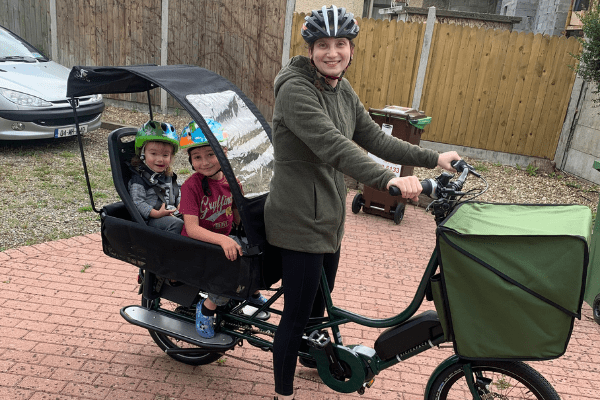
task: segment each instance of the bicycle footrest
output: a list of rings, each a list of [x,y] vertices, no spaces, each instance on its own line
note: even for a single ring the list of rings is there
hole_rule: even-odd
[[[159,310],[152,310],[139,306],[132,305],[123,308],[120,312],[121,316],[128,322],[134,325],[164,334],[209,350],[220,351],[227,350],[235,346],[236,342],[235,338],[230,335],[225,333],[217,332],[213,338],[207,339],[200,337],[196,331],[194,322],[171,313]]]

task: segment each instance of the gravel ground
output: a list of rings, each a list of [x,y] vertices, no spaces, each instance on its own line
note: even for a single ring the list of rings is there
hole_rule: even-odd
[[[2,228],[0,235],[0,251],[21,246],[96,232],[100,229],[99,216],[91,209],[77,139],[73,137],[60,140],[0,141],[0,166],[4,172],[0,177],[0,221]],[[488,181],[490,189],[478,200],[505,203],[554,203],[587,205],[595,213],[598,200],[598,186],[559,171],[545,172],[526,166],[518,168],[476,160],[468,160]],[[96,209],[100,209],[103,205],[119,200],[113,187],[107,152],[107,142],[108,130],[100,129],[84,136],[82,140],[94,195]],[[134,126],[139,126],[149,118],[147,113],[107,107],[103,117],[104,121]],[[181,183],[191,173],[186,157],[177,155],[174,167]],[[159,114],[154,118],[171,122],[179,132],[188,121],[186,117],[170,115],[166,117]],[[414,174],[423,179],[436,176],[442,171],[416,168]],[[480,186],[476,179],[471,179],[474,188]]]

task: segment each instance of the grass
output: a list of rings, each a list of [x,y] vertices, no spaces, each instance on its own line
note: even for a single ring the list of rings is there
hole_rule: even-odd
[[[30,245],[100,231],[98,216],[91,207],[77,139],[69,138],[64,140],[37,140],[17,142],[8,141],[0,143],[0,158],[3,169],[1,186],[5,189],[0,192],[0,218],[3,228],[15,233],[10,239],[5,239],[0,236],[0,251],[24,245]],[[87,164],[94,195],[96,209],[119,200],[113,185],[106,147],[106,132],[95,131],[83,137]],[[94,156],[87,152],[93,146]],[[91,144],[91,135],[98,135]],[[23,238],[21,242],[16,243],[17,237]]]
[[[489,168],[484,164],[478,163],[473,166],[474,169],[479,172],[489,172]]]

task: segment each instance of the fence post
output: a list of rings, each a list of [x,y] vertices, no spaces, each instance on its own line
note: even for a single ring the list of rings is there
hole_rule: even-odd
[[[289,57],[291,46],[291,41],[293,21],[293,15],[295,8],[296,0],[286,0],[286,11],[284,29],[283,49],[282,54],[282,66],[286,64],[289,59]]]
[[[577,74],[573,87],[567,111],[554,157],[554,161],[557,169],[563,170],[566,164],[567,156],[581,109],[581,105],[587,91],[586,82]]]
[[[425,32],[417,76],[415,86],[415,90],[413,98],[412,108],[419,110],[420,104],[428,61],[436,16],[436,8],[432,6],[428,10],[428,14]]]
[[[49,6],[51,25],[50,30],[51,28],[51,54],[50,56],[55,62],[60,63],[58,56],[57,20],[56,0],[49,0]]]
[[[168,59],[168,20],[169,0],[162,0],[161,21],[161,66],[167,65]],[[166,115],[168,110],[167,97],[167,92],[163,89],[161,89],[161,109],[162,113]]]

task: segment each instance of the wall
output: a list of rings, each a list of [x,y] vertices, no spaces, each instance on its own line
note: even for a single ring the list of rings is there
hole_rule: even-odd
[[[570,7],[570,0],[540,0],[538,6],[533,32],[551,35],[560,35],[565,28],[566,22]]]
[[[416,7],[427,8],[434,6],[440,10],[445,10],[465,12],[476,13],[495,13],[496,11],[498,0],[413,0],[408,2],[410,7]]]
[[[563,170],[593,182],[600,184],[600,173],[593,168],[593,164],[596,160],[600,161],[600,108],[594,105],[592,99],[598,94],[592,94],[592,86],[586,84],[585,93],[583,99],[573,131],[566,153]]]
[[[502,0],[498,8],[497,12],[503,15],[518,16],[523,18],[520,24],[515,25],[514,29],[519,32],[529,32],[560,36],[565,27],[570,6],[572,0]]]

